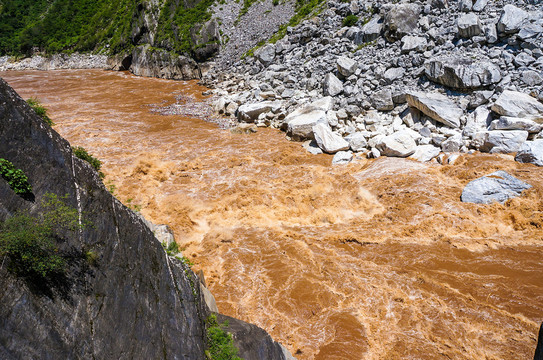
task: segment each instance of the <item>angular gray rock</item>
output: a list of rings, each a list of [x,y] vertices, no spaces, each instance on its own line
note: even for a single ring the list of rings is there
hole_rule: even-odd
[[[329,73],[325,76],[323,84],[323,91],[325,96],[331,96],[333,97],[338,95],[343,92],[344,88],[343,89],[343,84],[334,74],[330,73]]]
[[[499,20],[497,24],[497,29],[499,33],[512,34],[518,32],[529,17],[529,13],[511,4],[506,4],[503,9]]]
[[[408,91],[406,94],[407,101],[410,107],[414,107],[433,119],[450,127],[457,128],[460,126],[460,118],[463,114],[463,110],[460,108],[446,96],[438,93],[427,93],[429,94],[413,91]]]
[[[479,204],[489,204],[495,202],[503,203],[509,199],[520,196],[524,190],[530,189],[532,186],[512,176],[504,171],[500,170],[472,181],[466,185],[462,193],[461,198],[462,202],[467,202]]]
[[[386,70],[383,76],[384,79],[390,84],[394,82],[395,80],[400,79],[405,75],[406,70],[404,68],[398,67],[394,67],[396,68],[390,68]]]
[[[521,146],[516,155],[515,159],[517,162],[534,164],[538,166],[543,166],[543,139],[539,139],[532,141],[527,141]]]
[[[375,16],[367,23],[363,26],[360,33],[362,35],[355,37],[355,43],[358,45],[370,42],[375,40],[379,37],[381,33],[383,28],[383,24],[382,20],[379,16]]]
[[[476,133],[481,132],[486,130],[489,125],[490,119],[491,121],[490,115],[490,111],[484,106],[478,106],[473,112],[468,115],[467,119],[466,124],[463,130],[463,135],[472,138]]]
[[[417,146],[410,133],[404,131],[400,131],[391,135],[383,137],[376,145],[376,147],[379,151],[381,155],[391,157],[407,157],[415,153]]]
[[[488,0],[477,0],[473,6],[472,9],[473,11],[478,12],[482,11],[486,6],[488,4]]]
[[[348,142],[346,141],[340,136],[332,132],[331,128],[325,123],[321,123],[314,125],[312,129],[315,140],[318,146],[325,152],[331,154],[344,150],[348,150],[350,146]]]
[[[489,61],[475,61],[469,58],[451,57],[438,57],[425,63],[425,74],[430,79],[445,86],[456,89],[474,89],[486,87],[490,85],[498,83],[502,78],[500,68],[496,65]]]
[[[384,17],[385,35],[389,41],[400,39],[405,35],[412,33],[417,28],[419,16],[422,8],[419,5],[410,3],[404,3],[402,4],[394,5],[391,9],[387,11]]]
[[[269,111],[277,105],[271,101],[264,101],[256,103],[248,104],[244,104],[238,107],[238,118],[242,121],[248,122],[252,122],[256,120],[260,114],[265,113]]]
[[[318,146],[315,140],[309,140],[305,142],[304,142],[302,146],[305,149],[310,153],[314,155],[322,154],[323,152]]]
[[[351,59],[344,56],[341,56],[336,60],[338,72],[345,77],[348,77],[353,74],[356,70],[358,66],[357,62]]]
[[[524,130],[530,133],[536,133],[540,132],[543,128],[543,126],[529,119],[528,119],[503,116],[491,122],[489,130]]]
[[[474,13],[470,13],[462,16],[458,18],[457,23],[458,33],[460,37],[465,38],[471,38],[475,36],[480,35],[482,32],[481,24],[478,17]]]
[[[535,86],[543,84],[543,73],[541,74],[535,71],[531,70],[527,70],[522,72],[522,80],[526,85],[531,86]]]
[[[392,98],[392,92],[388,89],[383,89],[372,94],[370,98],[372,104],[375,109],[382,111],[388,111],[394,109],[394,104]]]
[[[528,135],[528,131],[516,130],[504,131],[496,130],[488,131],[477,133],[474,137],[473,141],[476,148],[481,152],[498,153],[514,153],[518,151],[522,145],[527,139]]]
[[[420,162],[426,162],[430,161],[434,158],[435,158],[439,155],[441,151],[438,147],[431,145],[420,145],[419,147],[418,145],[415,151],[409,158]]]
[[[349,144],[352,151],[356,152],[365,150],[368,145],[366,140],[363,134],[359,132],[355,132],[355,133],[349,135],[344,138]]]
[[[276,51],[275,49],[275,45],[271,44],[268,44],[260,48],[255,51],[255,56],[264,66],[268,66],[271,62],[272,63],[275,58]]]
[[[443,152],[447,153],[451,153],[458,152],[462,146],[463,145],[462,138],[461,134],[457,134],[455,135],[450,137],[441,143],[441,148]]]
[[[332,160],[332,164],[346,164],[351,162],[353,158],[353,156],[352,152],[348,151],[338,151],[334,156]]]
[[[533,97],[527,94],[515,91],[505,90],[499,97],[493,105],[491,109],[496,113],[505,116],[525,118],[528,118],[539,123],[543,123],[543,104]]]
[[[293,139],[299,141],[309,139],[314,139],[313,130],[313,126],[320,122],[327,122],[325,111],[318,109],[310,108],[306,108],[289,115],[285,119],[285,124],[287,124],[287,135]]]
[[[404,53],[408,53],[412,51],[421,52],[423,52],[427,50],[428,44],[426,38],[419,36],[414,36],[408,35],[403,37],[401,41],[402,41],[401,52]]]

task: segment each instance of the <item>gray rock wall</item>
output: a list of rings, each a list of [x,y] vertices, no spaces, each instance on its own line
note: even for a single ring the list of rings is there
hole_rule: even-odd
[[[42,121],[25,102],[0,78],[0,158],[7,159],[26,173],[33,188],[33,195],[25,199],[15,194],[4,179],[0,178],[0,222],[19,211],[27,211],[35,215],[40,214],[40,202],[47,192],[67,197],[68,204],[77,209],[90,224],[77,234],[66,234],[57,245],[68,263],[65,275],[38,282],[16,276],[8,271],[9,259],[0,259],[0,359],[205,359],[205,321],[210,313],[201,290],[200,280],[188,267],[175,258],[167,256],[162,246],[142,219],[123,205],[108,192],[94,169],[87,163],[73,156],[70,144]],[[236,343],[242,347],[245,341],[258,341],[264,348],[278,346],[263,330],[259,328],[251,340],[238,337]],[[252,347],[239,349],[251,359],[285,359],[285,355],[270,352],[260,358]],[[86,261],[85,254],[91,250],[96,256],[96,262]]]

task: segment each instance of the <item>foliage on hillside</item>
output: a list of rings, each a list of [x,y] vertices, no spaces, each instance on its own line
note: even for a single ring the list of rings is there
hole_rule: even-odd
[[[144,7],[143,1],[122,0],[0,0],[0,55],[29,55],[35,50],[47,53],[82,51],[82,52],[104,50],[111,54],[119,53],[131,50],[135,44],[131,38],[132,25]],[[177,4],[178,1],[166,0],[161,10],[157,39],[160,46],[179,53],[188,53],[194,47],[190,33],[195,24],[207,21],[211,16],[208,8],[215,0],[204,0],[190,5]]]

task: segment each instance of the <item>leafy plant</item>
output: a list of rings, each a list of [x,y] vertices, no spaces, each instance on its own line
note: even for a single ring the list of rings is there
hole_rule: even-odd
[[[17,169],[11,162],[5,159],[0,158],[0,175],[7,181],[11,188],[16,194],[21,195],[32,194],[32,188],[28,181],[28,178],[25,174],[21,169]]]
[[[75,156],[81,159],[87,161],[98,173],[99,175],[102,179],[106,176],[100,170],[102,165],[101,161],[94,157],[90,154],[82,147],[72,147],[72,150]]]
[[[206,321],[207,328],[206,333],[207,344],[208,348],[205,352],[207,358],[215,360],[243,360],[237,356],[238,350],[234,345],[233,338],[231,334],[223,329],[228,326],[228,321],[221,324],[218,323],[217,318],[215,314],[211,314]]]
[[[350,27],[356,24],[358,21],[359,20],[357,16],[351,14],[347,16],[343,19],[342,24],[345,27]]]
[[[166,251],[168,255],[173,256],[179,253],[180,251],[178,245],[175,241],[174,241],[167,245],[165,244],[167,243],[162,243],[162,244]]]
[[[84,226],[80,223],[78,211],[65,203],[66,197],[58,197],[57,195],[47,193],[41,202],[43,213],[35,218],[27,213],[19,213],[7,219],[0,227],[0,255],[10,259],[8,270],[20,276],[35,276],[43,278],[64,272],[66,264],[57,247],[56,242],[69,232],[73,233]]]
[[[47,110],[41,103],[37,98],[30,98],[26,100],[27,104],[35,111],[37,115],[41,117],[47,125],[52,126],[54,125],[53,121],[50,119],[47,113]]]

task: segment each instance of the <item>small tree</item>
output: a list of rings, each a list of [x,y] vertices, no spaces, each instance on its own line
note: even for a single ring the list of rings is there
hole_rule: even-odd
[[[41,203],[43,211],[41,216],[34,217],[26,213],[19,213],[7,219],[0,227],[0,256],[6,257],[10,259],[8,270],[20,276],[36,276],[45,278],[56,273],[63,273],[66,264],[64,259],[59,252],[56,242],[67,232],[75,232],[84,226],[79,221],[79,215],[77,210],[65,204],[66,197],[59,197],[54,194],[46,194]]]

